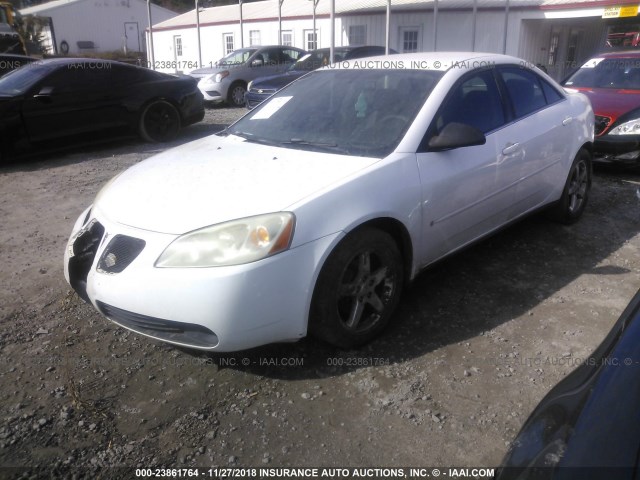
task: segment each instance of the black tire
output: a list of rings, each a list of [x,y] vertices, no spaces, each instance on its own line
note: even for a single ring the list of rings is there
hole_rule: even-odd
[[[156,100],[147,105],[144,109],[140,117],[139,132],[141,137],[145,140],[151,142],[167,142],[175,139],[180,129],[180,116],[178,110],[170,102],[163,100]]]
[[[331,253],[322,269],[315,287],[310,313],[309,330],[312,335],[333,345],[344,348],[356,347],[372,340],[387,326],[400,298],[403,284],[403,266],[401,254],[395,241],[389,234],[373,228],[365,227],[347,236]]]
[[[591,153],[585,149],[581,149],[577,154],[571,166],[567,180],[561,197],[549,211],[550,216],[553,220],[566,225],[572,224],[579,220],[583,213],[587,203],[592,180],[592,168]]]
[[[237,107],[241,107],[245,106],[245,100],[246,86],[241,82],[234,82],[230,87],[228,93],[228,102],[233,106]]]

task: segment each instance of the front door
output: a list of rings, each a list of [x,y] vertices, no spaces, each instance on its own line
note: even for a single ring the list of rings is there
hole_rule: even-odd
[[[517,153],[504,155],[502,151],[509,135],[504,106],[492,69],[487,69],[468,74],[459,81],[444,101],[427,133],[427,137],[439,132],[450,123],[461,123],[475,127],[486,135],[485,145],[458,148],[439,152],[425,152],[417,154],[422,186],[423,244],[421,263],[426,265],[494,230],[505,223],[514,197],[514,185],[518,172]]]
[[[97,62],[93,63],[82,63],[66,65],[45,78],[25,97],[22,109],[23,119],[31,142],[43,141],[53,138],[76,135],[111,127],[115,124],[123,121],[122,106],[113,98],[110,63]]]

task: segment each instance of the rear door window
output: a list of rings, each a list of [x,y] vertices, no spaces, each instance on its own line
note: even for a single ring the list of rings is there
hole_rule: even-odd
[[[502,67],[498,70],[504,84],[512,105],[515,118],[519,119],[545,107],[547,103],[538,75],[528,69],[517,67]]]

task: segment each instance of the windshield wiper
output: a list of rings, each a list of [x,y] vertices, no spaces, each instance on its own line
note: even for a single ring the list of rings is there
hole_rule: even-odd
[[[276,142],[258,137],[256,137],[252,134],[247,132],[241,131],[231,131],[225,128],[226,135],[230,135],[229,134],[241,137],[250,142],[255,143],[272,146],[278,146],[280,143]]]
[[[282,144],[285,145],[297,145],[315,147],[332,151],[349,154],[349,151],[345,149],[340,147],[335,143],[321,142],[315,142],[298,138],[292,138],[288,141],[283,141]]]

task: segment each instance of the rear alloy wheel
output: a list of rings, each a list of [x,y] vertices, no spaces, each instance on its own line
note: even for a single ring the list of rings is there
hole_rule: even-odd
[[[328,258],[319,276],[312,300],[309,328],[313,335],[338,347],[347,348],[355,347],[368,342],[380,333],[388,324],[400,298],[403,281],[403,271],[401,254],[393,238],[385,232],[367,227],[359,230],[346,237],[335,249]]]
[[[229,90],[228,97],[229,103],[237,107],[241,107],[245,105],[245,96],[246,90],[245,86],[241,83],[235,83],[231,85]]]
[[[564,224],[571,224],[576,222],[582,215],[587,203],[592,180],[592,176],[591,153],[584,149],[580,149],[573,162],[560,200],[551,208],[550,213],[553,219]]]
[[[139,132],[141,137],[147,141],[152,142],[165,142],[173,140],[177,135],[180,128],[180,116],[177,109],[169,102],[162,100],[158,100],[151,103],[145,107],[140,118]]]

